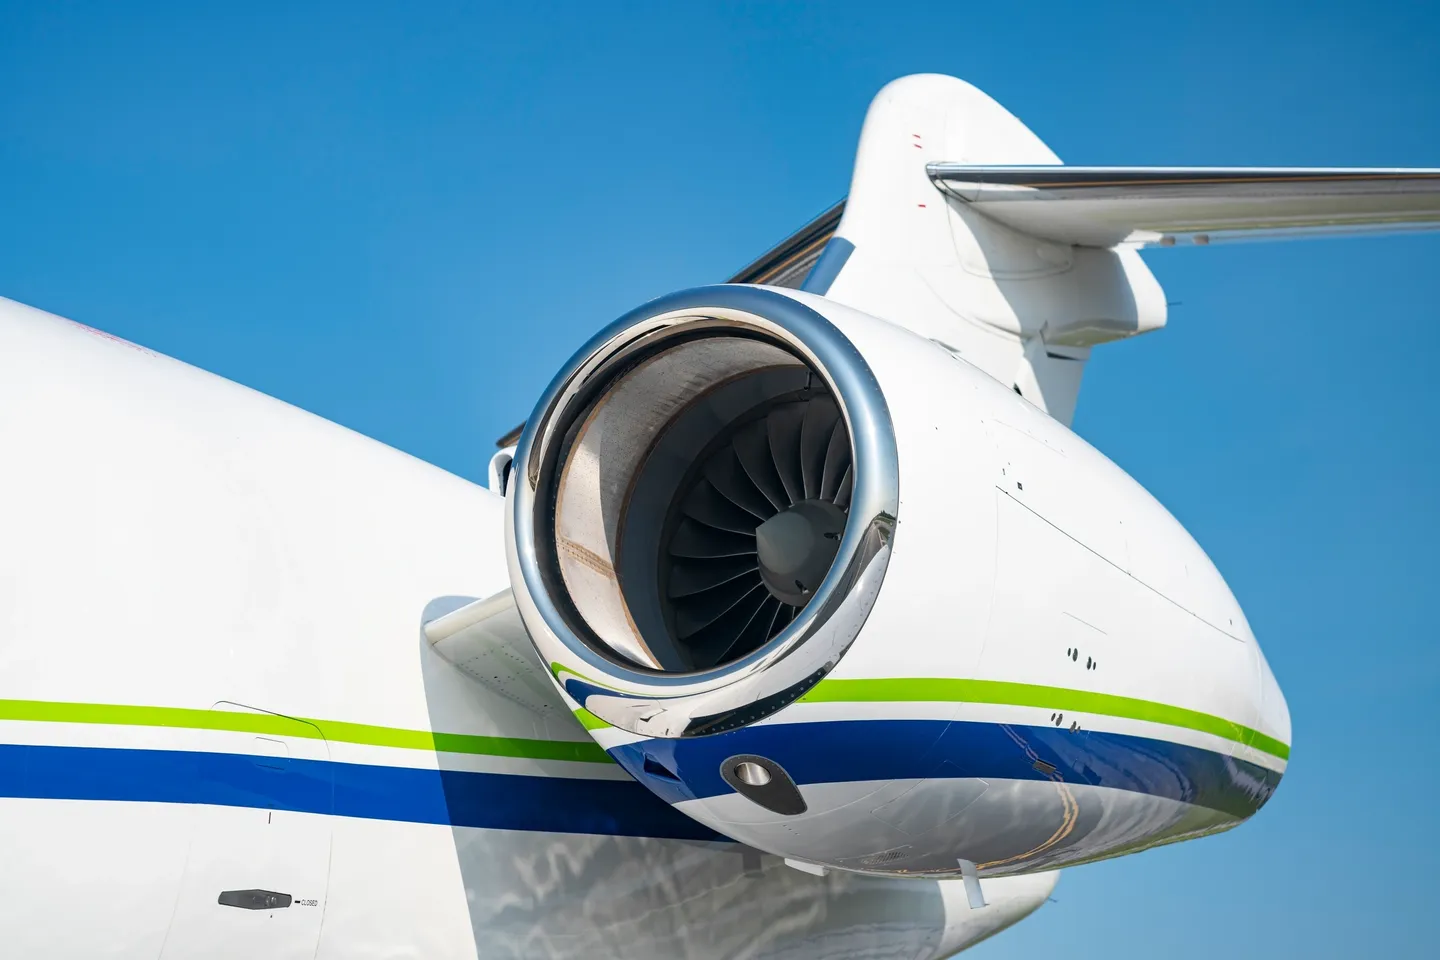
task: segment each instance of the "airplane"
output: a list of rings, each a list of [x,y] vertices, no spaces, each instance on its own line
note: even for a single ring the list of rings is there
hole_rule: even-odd
[[[1324,234],[1416,230],[1440,226],[1440,169],[1069,167],[994,99],[953,77],[915,74],[887,85],[868,108],[848,198],[725,283],[663,295],[605,326],[558,371],[519,433],[503,438],[482,487],[272,398],[106,333],[0,300],[0,500],[0,940],[9,956],[47,957],[941,958],[1019,922],[1049,899],[1060,869],[1230,830],[1260,811],[1281,783],[1292,747],[1289,708],[1239,605],[1202,548],[1144,488],[1068,428],[1091,350],[1166,325],[1166,299],[1138,250]]]

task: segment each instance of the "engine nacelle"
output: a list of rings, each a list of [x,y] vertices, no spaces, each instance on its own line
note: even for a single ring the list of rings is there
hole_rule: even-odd
[[[527,627],[568,695],[606,723],[645,737],[689,737],[717,733],[758,720],[796,700],[831,670],[859,633],[885,573],[899,500],[896,443],[885,399],[858,349],[824,318],[793,298],[761,288],[722,287],[679,294],[653,303],[608,328],[579,353],[541,402],[517,449],[512,562]]]
[[[541,399],[518,445],[506,525],[511,577],[520,613],[545,663],[600,745],[657,794],[714,830],[778,855],[843,869],[894,874],[1014,873],[1045,869],[1228,828],[1259,809],[1280,779],[1288,752],[1289,714],[1238,606],[1202,551],[1152,497],[1072,433],[942,346],[884,321],[802,292],[727,284],[677,293],[639,308],[598,334],[564,368]]]

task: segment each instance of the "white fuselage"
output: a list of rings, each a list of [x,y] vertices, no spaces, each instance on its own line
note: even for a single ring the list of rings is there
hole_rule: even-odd
[[[7,518],[0,536],[0,938],[10,955],[32,957],[410,957],[943,956],[1013,922],[1044,902],[1054,874],[991,881],[985,911],[970,911],[955,884],[834,874],[818,878],[716,836],[663,803],[606,756],[576,723],[547,721],[471,680],[428,648],[419,631],[427,605],[442,597],[484,597],[506,587],[501,499],[486,490],[288,405],[96,331],[0,299],[0,497]],[[228,891],[232,900],[286,894],[291,906],[249,909],[219,903]]]

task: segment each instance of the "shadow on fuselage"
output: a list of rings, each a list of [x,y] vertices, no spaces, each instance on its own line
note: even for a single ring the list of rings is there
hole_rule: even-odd
[[[946,906],[938,884],[928,880],[898,881],[838,872],[819,877],[790,868],[781,859],[726,840],[670,807],[613,763],[549,761],[437,752],[436,788],[441,793],[477,947],[487,956],[537,958],[623,957],[632,960],[684,957],[925,957],[948,942]],[[422,634],[417,647],[432,730],[536,741],[577,741],[584,730],[570,716],[546,718],[501,697],[430,650]],[[427,608],[427,620],[460,606],[467,598],[448,598]]]

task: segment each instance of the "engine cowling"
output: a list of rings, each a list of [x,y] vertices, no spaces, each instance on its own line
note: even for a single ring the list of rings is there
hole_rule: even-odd
[[[885,572],[898,504],[898,465],[891,418],[878,384],[858,350],[823,317],[795,299],[760,288],[722,287],[664,298],[618,321],[581,350],[542,400],[517,449],[517,481],[512,512],[512,580],[523,586],[522,612],[540,650],[567,694],[604,722],[637,735],[691,737],[719,733],[760,719],[796,700],[831,670],[859,633]]]
[[[1229,590],[1192,540],[1137,484],[1048,417],[939,345],[884,321],[803,292],[729,284],[671,294],[629,313],[588,342],[552,382],[529,420],[517,450],[506,528],[511,580],[521,617],[550,672],[600,745],[659,796],[719,832],[777,855],[845,869],[888,874],[958,874],[970,863],[991,874],[1046,869],[1167,839],[1223,830],[1259,809],[1284,770],[1239,749],[1207,753],[1190,734],[1154,743],[1190,753],[1163,761],[1129,732],[1149,729],[1136,692],[1192,697],[1180,712],[1255,733],[1272,681]],[[1184,636],[1174,650],[1123,652],[1083,633],[1105,618]],[[1282,698],[1265,722],[1288,738]],[[1146,530],[1134,545],[1114,531],[1128,523]],[[1148,556],[1127,573],[1114,551]],[[1029,579],[1041,589],[1032,602],[1022,594]],[[1170,608],[1151,601],[1169,588]]]

